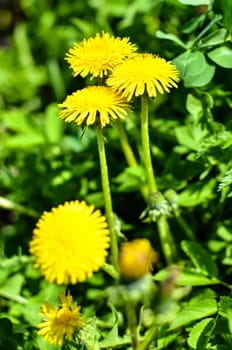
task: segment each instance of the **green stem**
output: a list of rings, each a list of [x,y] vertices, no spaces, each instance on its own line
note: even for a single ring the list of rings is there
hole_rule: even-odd
[[[131,340],[132,344],[132,348],[135,350],[138,348],[139,343],[138,339],[137,326],[138,326],[137,322],[136,307],[136,303],[132,301],[130,295],[128,291],[124,292],[123,291],[123,296],[124,302],[126,315],[127,319],[128,327],[130,331]]]
[[[110,276],[114,279],[117,280],[119,279],[119,274],[117,270],[110,264],[105,263],[102,268],[103,272],[104,271]]]
[[[107,162],[106,157],[104,141],[103,133],[101,128],[100,127],[96,127],[97,139],[100,164],[101,171],[102,185],[104,198],[106,215],[110,232],[111,238],[111,261],[115,269],[117,270],[118,260],[118,250],[117,233],[114,222],[114,215],[113,211],[109,179]]]
[[[117,129],[118,127],[118,132],[122,148],[124,154],[127,162],[130,167],[137,167],[138,165],[138,164],[132,149],[129,143],[127,135],[123,127],[121,122],[118,119],[116,122]],[[142,185],[140,188],[141,193],[145,200],[147,197],[147,190],[146,186]]]
[[[40,217],[39,216],[39,214],[37,212],[30,208],[24,206],[20,204],[14,202],[6,198],[2,197],[0,197],[0,207],[9,210],[13,210],[20,213],[36,218]]]
[[[192,240],[195,240],[196,238],[193,231],[189,226],[187,223],[178,211],[179,210],[174,210],[174,214],[176,219],[180,226],[183,230],[188,238]]]
[[[132,306],[130,301],[126,301],[125,303],[127,310],[128,326],[129,326],[131,338],[132,344],[133,349],[136,350],[138,347],[138,343],[137,324],[137,320],[135,307],[133,305]]]
[[[149,130],[148,117],[148,98],[146,94],[141,95],[141,138],[143,150],[144,163],[146,170],[147,174],[147,178],[149,189],[149,193],[150,195],[158,190],[157,187],[155,177],[153,170],[153,168],[150,149]]]
[[[164,254],[166,262],[168,265],[174,262],[176,255],[176,250],[175,243],[172,237],[169,226],[168,222],[165,216],[160,216],[157,220],[157,224],[159,235],[160,240],[162,248],[162,250]]]
[[[145,338],[140,344],[137,349],[138,350],[148,350],[151,343],[156,337],[157,339],[158,327],[157,325],[153,325],[147,332],[145,336]]]
[[[146,94],[141,95],[141,136],[143,152],[144,162],[145,167],[147,174],[147,178],[149,189],[149,194],[150,196],[154,193],[158,191],[155,177],[153,169],[152,161],[150,149],[149,131],[148,114],[148,98]],[[167,263],[169,264],[173,262],[176,254],[176,250],[174,241],[171,235],[169,227],[167,220],[165,216],[160,216],[157,220],[157,226],[163,252]]]
[[[129,166],[134,167],[138,166],[138,164],[135,157],[130,145],[125,131],[120,121],[118,119],[116,122],[117,129],[118,127],[119,136],[122,148],[126,159]]]

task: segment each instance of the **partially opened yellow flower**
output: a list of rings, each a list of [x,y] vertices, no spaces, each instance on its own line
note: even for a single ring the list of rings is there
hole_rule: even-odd
[[[160,57],[149,54],[137,54],[133,57],[127,59],[117,66],[115,68],[111,76],[107,80],[107,84],[112,87],[121,92],[123,97],[129,100],[134,96],[139,96],[145,93],[150,97],[156,97],[158,91],[159,93],[170,92],[170,87],[177,87],[177,82],[179,81],[177,68],[173,64]]]
[[[152,270],[153,263],[157,261],[157,253],[153,249],[151,245],[149,240],[143,238],[141,239],[135,239],[131,241],[122,243],[120,248],[119,257],[119,270],[121,277],[125,280],[133,281],[137,280],[141,278]]]
[[[84,39],[81,43],[76,43],[73,48],[70,49],[66,56],[66,59],[69,63],[73,71],[73,75],[76,76],[80,74],[82,77],[86,77],[89,73],[93,77],[98,77],[102,78],[110,72],[117,64],[121,63],[123,59],[130,56],[136,50],[136,46],[130,43],[128,38],[123,38],[115,37],[103,32],[101,35],[98,32],[94,38]]]
[[[49,343],[58,345],[62,345],[65,340],[71,341],[73,339],[75,332],[83,328],[84,324],[80,312],[80,306],[77,306],[76,303],[72,303],[72,297],[69,293],[67,296],[63,293],[60,297],[60,306],[57,308],[55,308],[46,301],[41,307],[41,316],[44,318],[38,326],[39,329],[38,334],[44,337]]]
[[[64,204],[54,208],[49,212],[44,212],[38,222],[33,232],[33,237],[30,243],[30,253],[35,256],[36,263],[36,267],[40,268],[42,274],[47,281],[59,284],[74,284],[84,281],[104,265],[107,254],[107,249],[109,246],[109,232],[105,217],[101,215],[100,210],[95,210],[93,205],[88,206],[84,201],[80,202],[76,201],[65,202]]]
[[[109,87],[103,86],[90,86],[80,90],[78,90],[71,95],[67,96],[66,100],[61,104],[59,104],[59,107],[64,108],[58,115],[67,122],[75,121],[79,125],[86,124],[87,126],[97,124],[103,127],[110,123],[111,119],[115,119],[119,118],[124,119],[128,112],[128,108],[129,104],[123,99],[119,93]]]

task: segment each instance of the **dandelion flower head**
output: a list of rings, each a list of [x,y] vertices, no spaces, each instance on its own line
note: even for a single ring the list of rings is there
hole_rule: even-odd
[[[58,284],[75,284],[78,282],[82,282],[93,275],[93,272],[97,271],[102,267],[105,262],[109,245],[109,230],[106,222],[106,218],[102,216],[99,210],[95,210],[93,205],[88,206],[84,201],[80,202],[76,201],[65,202],[64,204],[54,208],[49,212],[44,212],[38,222],[33,232],[33,237],[30,243],[30,253],[35,256],[36,267],[40,268],[42,274],[48,282],[54,282]]]
[[[124,119],[128,112],[128,108],[129,104],[123,99],[119,93],[109,87],[105,86],[90,86],[83,89],[78,90],[71,95],[67,96],[66,100],[58,106],[64,109],[58,115],[67,122],[75,121],[78,125],[85,124],[88,126],[96,123],[103,127],[110,123],[111,119],[115,119],[119,118]]]
[[[152,270],[152,266],[155,261],[156,263],[157,257],[157,253],[153,249],[151,245],[149,240],[145,239],[134,239],[134,240],[127,242],[122,243],[119,254],[119,268],[120,274],[123,279],[133,281],[137,280],[141,278]]]
[[[73,75],[76,76],[80,74],[82,77],[86,77],[89,73],[92,77],[98,77],[102,78],[112,71],[112,69],[124,59],[131,56],[136,49],[135,45],[130,43],[128,38],[121,38],[112,36],[108,33],[103,33],[101,34],[97,33],[94,38],[85,39],[81,42],[74,45],[69,51],[66,55],[66,59],[70,65],[73,71]]]
[[[65,339],[70,341],[73,339],[75,332],[83,328],[84,324],[80,312],[80,306],[77,306],[76,303],[72,303],[72,297],[70,294],[66,295],[63,292],[60,297],[60,306],[57,308],[55,308],[46,301],[41,307],[41,316],[44,318],[38,326],[39,329],[38,334],[44,337],[49,343],[58,345],[62,345]]]
[[[149,54],[136,54],[135,56],[124,61],[115,68],[112,74],[107,80],[107,84],[121,92],[124,98],[125,96],[128,101],[134,96],[139,96],[145,93],[150,97],[156,97],[158,92],[160,93],[169,92],[171,87],[177,87],[177,82],[179,81],[177,68],[172,63],[167,61],[163,58]]]

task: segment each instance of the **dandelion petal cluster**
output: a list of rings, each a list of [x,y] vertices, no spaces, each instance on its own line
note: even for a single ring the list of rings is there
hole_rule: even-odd
[[[177,82],[179,81],[177,68],[172,63],[168,62],[163,58],[149,54],[136,54],[135,56],[124,61],[115,68],[111,76],[107,79],[107,84],[112,87],[121,92],[123,97],[130,101],[133,96],[139,96],[145,93],[150,97],[156,97],[158,93],[170,92],[170,88],[177,87]]]
[[[110,72],[111,72],[114,67],[127,57],[130,57],[136,49],[135,45],[130,43],[128,38],[124,38],[122,39],[118,37],[115,38],[108,33],[103,33],[101,34],[97,33],[94,38],[85,39],[81,42],[75,44],[73,48],[70,49],[66,56],[66,59],[69,63],[73,71],[73,75],[76,76],[80,74],[82,77],[86,77],[89,73],[93,77],[98,77],[102,78]]]
[[[36,263],[36,267],[40,268],[42,274],[47,281],[59,284],[74,284],[85,281],[89,277],[96,271],[100,269],[103,265],[107,256],[107,250],[109,246],[109,230],[106,222],[106,218],[102,216],[99,210],[95,210],[93,205],[88,206],[84,201],[70,201],[58,206],[50,211],[43,214],[37,223],[36,227],[33,232],[33,237],[30,243],[30,253],[35,256]]]
[[[114,90],[109,87],[105,86],[90,86],[80,90],[78,90],[71,95],[67,96],[66,100],[58,106],[64,109],[58,115],[67,122],[75,121],[79,125],[85,124],[89,126],[97,123],[100,127],[104,127],[110,123],[111,119],[115,119],[119,118],[124,119],[128,112],[128,108],[129,104],[125,99]]]
[[[39,330],[38,333],[40,335],[51,344],[62,345],[65,340],[71,341],[73,339],[75,332],[83,328],[84,324],[80,312],[80,306],[77,306],[75,302],[72,306],[72,296],[70,295],[61,294],[60,299],[61,302],[59,307],[55,308],[47,302],[44,303],[41,308],[41,316],[44,318],[38,326]]]

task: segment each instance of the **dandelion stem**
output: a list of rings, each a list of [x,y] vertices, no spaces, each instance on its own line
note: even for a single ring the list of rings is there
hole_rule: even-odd
[[[138,164],[132,149],[130,145],[125,131],[120,121],[118,120],[117,119],[116,124],[118,129],[119,135],[120,140],[123,151],[127,162],[131,167],[135,167],[139,165]]]
[[[131,300],[130,295],[128,291],[124,291],[122,295],[124,300],[125,310],[127,319],[128,327],[130,331],[131,340],[132,344],[132,348],[135,350],[138,348],[139,340],[138,342],[137,326],[138,328],[137,319],[136,308],[136,304]]]
[[[159,236],[162,248],[162,250],[164,254],[166,262],[168,265],[174,262],[176,255],[176,246],[171,234],[168,222],[165,216],[160,216],[157,220],[157,224]]]
[[[147,174],[147,178],[149,189],[149,193],[151,194],[158,191],[157,187],[154,173],[153,168],[150,149],[149,131],[148,120],[148,98],[146,94],[141,95],[141,137],[143,150],[144,162]]]
[[[127,135],[123,127],[121,122],[118,120],[117,119],[116,123],[118,130],[118,132],[122,148],[124,154],[127,162],[130,167],[137,167],[138,165],[138,164],[133,151],[129,143]],[[140,188],[140,191],[144,199],[148,198],[147,197],[147,190],[146,186],[142,185]]]
[[[108,171],[105,149],[104,140],[102,129],[100,127],[96,127],[97,138],[100,163],[102,183],[103,192],[105,204],[105,207],[106,215],[110,231],[111,239],[111,260],[112,264],[117,271],[118,259],[118,250],[117,233],[114,222],[114,215],[113,211],[111,195],[109,178]]]
[[[147,179],[149,188],[149,195],[151,195],[158,191],[158,190],[154,173],[153,168],[150,149],[149,131],[148,114],[148,98],[146,94],[141,95],[141,136],[143,152],[144,162],[145,167],[147,175]],[[160,240],[164,256],[167,263],[168,264],[172,263],[175,260],[176,250],[174,241],[171,235],[169,225],[165,216],[161,215],[161,216],[157,218],[157,226]]]

